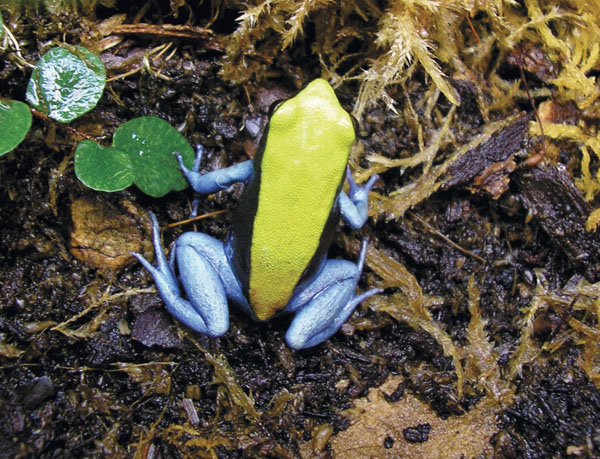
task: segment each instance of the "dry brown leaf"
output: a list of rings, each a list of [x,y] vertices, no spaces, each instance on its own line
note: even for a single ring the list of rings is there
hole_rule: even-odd
[[[149,238],[145,235],[149,232],[144,228],[147,218],[141,215],[141,210],[131,202],[121,202],[121,208],[117,208],[104,201],[87,198],[80,198],[73,202],[71,206],[73,225],[70,244],[71,251],[76,258],[90,264],[99,269],[117,271],[134,261],[131,252],[148,252]]]
[[[497,430],[494,410],[483,403],[478,404],[474,409],[462,416],[451,416],[443,421],[430,408],[411,393],[406,393],[400,401],[391,403],[386,400],[384,394],[393,392],[403,379],[398,376],[392,376],[381,387],[372,389],[366,397],[355,401],[355,405],[360,414],[353,425],[345,431],[339,433],[332,441],[333,456],[339,459],[350,458],[443,458],[447,459],[456,458],[491,457],[493,452],[490,439]],[[405,440],[402,430],[428,423],[431,427],[428,440],[422,443],[411,443]]]

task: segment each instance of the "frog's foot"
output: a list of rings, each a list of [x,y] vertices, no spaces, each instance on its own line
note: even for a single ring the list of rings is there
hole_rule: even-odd
[[[153,242],[157,263],[156,268],[140,254],[132,253],[153,276],[156,286],[169,312],[177,319],[196,331],[214,337],[224,334],[229,326],[227,302],[222,284],[218,282],[214,285],[210,282],[219,277],[206,261],[199,260],[195,269],[199,278],[194,280],[201,286],[206,284],[204,290],[209,292],[215,299],[208,311],[200,306],[198,295],[195,291],[186,291],[189,300],[183,297],[174,270],[174,258],[168,263],[163,251],[160,240],[158,223],[156,217],[151,213],[153,228]],[[182,274],[184,289],[192,276]],[[181,259],[179,265],[181,269]]]
[[[205,150],[202,144],[196,144],[196,154],[193,167],[191,170],[186,167],[183,161],[181,154],[177,151],[173,153],[176,157],[182,172],[188,181],[190,181],[190,177],[195,177],[191,180],[197,180],[197,173],[199,176],[200,167],[203,155]],[[198,208],[200,200],[197,194],[194,198],[192,204],[192,210],[189,216],[190,219],[195,218],[198,214]]]
[[[164,285],[164,289],[171,288],[171,284],[175,284],[177,292],[178,290],[177,283],[173,272],[168,262],[164,253],[160,239],[159,227],[157,219],[153,212],[149,212],[152,222],[152,239],[157,263],[156,267],[146,260],[144,256],[135,252],[130,253],[138,259],[143,266],[148,270],[155,279],[159,279],[161,285]]]
[[[346,175],[349,185],[348,196],[345,192],[341,191],[339,195],[339,202],[342,220],[354,230],[360,229],[366,222],[368,215],[368,194],[378,178],[377,174],[372,175],[365,185],[360,185],[356,184],[352,176],[349,167]]]
[[[368,199],[368,195],[371,189],[379,177],[377,174],[373,174],[369,179],[365,185],[358,185],[354,180],[349,166],[347,166],[347,172],[346,176],[348,181],[349,187],[349,191],[348,195],[351,200],[355,204],[359,202],[366,203]]]
[[[382,291],[382,289],[372,289],[356,296],[355,291],[362,269],[366,252],[367,240],[362,243],[361,253],[357,264],[342,260],[327,260],[320,274],[303,290],[297,293],[292,299],[286,309],[291,312],[297,311],[295,316],[286,334],[286,341],[291,348],[300,349],[311,347],[321,343],[334,334],[349,317],[360,302]]]

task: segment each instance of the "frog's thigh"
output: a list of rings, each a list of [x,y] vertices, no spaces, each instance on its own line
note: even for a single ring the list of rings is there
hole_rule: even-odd
[[[286,309],[290,311],[297,311],[295,316],[286,334],[286,340],[289,346],[296,349],[300,349],[315,346],[333,335],[348,318],[359,303],[364,299],[377,292],[369,291],[355,297],[355,291],[360,272],[357,266],[349,261],[341,260],[327,260],[321,272],[305,289],[295,294]]]
[[[227,303],[227,297],[236,299],[243,294],[227,260],[222,242],[205,234],[189,232],[184,234],[177,239],[174,249],[179,273],[179,279],[187,296],[189,307],[183,311],[169,311],[187,325],[192,326],[189,319],[199,314],[206,325],[206,330],[197,330],[210,336],[219,336],[225,333],[229,326],[229,315]]]

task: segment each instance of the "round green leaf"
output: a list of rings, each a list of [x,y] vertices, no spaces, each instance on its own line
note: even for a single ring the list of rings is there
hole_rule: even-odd
[[[113,138],[113,146],[127,153],[134,167],[134,183],[145,193],[154,197],[161,197],[173,190],[184,190],[188,184],[180,170],[178,162],[173,154],[175,152],[180,152],[186,165],[191,168],[194,161],[194,151],[184,137],[173,127],[167,122],[155,116],[147,116],[133,119],[121,125],[115,132]]]
[[[27,88],[26,99],[30,104],[43,113],[60,122],[66,123],[82,115],[95,107],[102,94],[106,79],[106,74],[104,65],[98,56],[80,46],[53,47],[40,59],[33,71]]]
[[[102,146],[93,141],[83,140],[78,145],[75,153],[74,164],[75,172],[80,181],[90,188],[100,191],[118,191],[126,188],[132,184],[134,176],[133,171],[133,166],[127,154],[117,149]]]
[[[3,155],[11,151],[21,143],[29,130],[32,122],[32,116],[28,105],[22,102],[13,100],[2,100],[0,102],[0,137],[0,155]]]

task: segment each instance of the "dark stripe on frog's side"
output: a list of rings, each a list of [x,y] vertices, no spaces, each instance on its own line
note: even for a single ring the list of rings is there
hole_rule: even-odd
[[[334,203],[328,219],[327,220],[323,231],[320,238],[318,247],[311,261],[302,275],[299,284],[314,275],[321,266],[321,262],[327,255],[332,242],[335,235],[335,231],[339,223],[341,214],[338,202],[338,197],[345,179],[345,172],[336,193]]]
[[[253,160],[253,175],[244,190],[237,207],[233,213],[233,220],[231,233],[230,235],[233,254],[229,258],[235,274],[241,283],[244,295],[248,298],[250,269],[250,250],[252,241],[253,229],[253,223],[258,205],[258,198],[260,189],[261,171],[261,164],[269,128],[269,123],[265,128],[258,147],[257,152]]]

